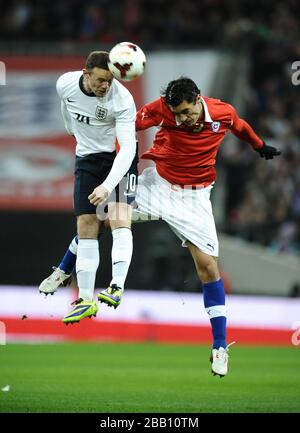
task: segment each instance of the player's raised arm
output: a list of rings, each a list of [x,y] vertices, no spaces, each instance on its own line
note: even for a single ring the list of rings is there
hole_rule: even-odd
[[[159,99],[147,104],[140,109],[137,113],[136,118],[136,129],[137,131],[142,130],[144,130],[154,126],[158,126],[162,122],[161,105],[161,101],[162,100]]]
[[[269,146],[260,138],[256,134],[251,126],[243,119],[239,118],[239,117],[234,107],[230,106],[232,111],[232,124],[230,129],[233,134],[239,138],[239,139],[248,143],[259,153],[261,157],[265,158],[266,160],[271,159],[275,156],[282,154],[275,147]]]

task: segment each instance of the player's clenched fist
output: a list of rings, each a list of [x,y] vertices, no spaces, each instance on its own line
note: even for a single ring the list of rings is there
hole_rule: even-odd
[[[96,206],[102,203],[107,199],[109,195],[109,191],[104,187],[101,185],[97,187],[96,187],[92,193],[88,196],[90,203]]]

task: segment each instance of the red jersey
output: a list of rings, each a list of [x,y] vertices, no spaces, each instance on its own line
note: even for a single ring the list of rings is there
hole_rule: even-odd
[[[242,140],[247,142],[255,149],[263,147],[263,142],[255,133],[249,124],[238,116],[233,106],[220,100],[206,97],[201,97],[204,113],[204,118],[191,127],[179,122],[166,103],[165,98],[162,97],[142,107],[138,112],[136,120],[136,130],[143,130],[153,126],[160,127],[154,138],[153,146],[143,154],[141,158],[154,160],[159,175],[171,183],[181,185],[201,185],[206,186],[212,183],[216,178],[215,166],[218,149],[228,130]]]

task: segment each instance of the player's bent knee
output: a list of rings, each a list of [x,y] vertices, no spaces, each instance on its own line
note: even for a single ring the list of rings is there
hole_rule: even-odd
[[[202,283],[206,283],[210,282],[217,281],[220,279],[220,274],[218,268],[214,266],[208,266],[205,268],[203,268],[199,270],[199,275],[202,282]]]
[[[97,238],[99,231],[99,222],[96,215],[92,214],[86,214],[78,216],[77,221],[77,229],[79,238]]]
[[[195,263],[198,275],[202,283],[212,282],[213,281],[217,281],[220,277],[220,275],[217,262],[217,258],[212,256],[210,256],[202,252],[198,251],[197,250],[197,254],[193,254],[193,256]]]

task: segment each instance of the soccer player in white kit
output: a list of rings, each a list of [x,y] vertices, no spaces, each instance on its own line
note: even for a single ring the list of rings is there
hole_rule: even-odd
[[[97,314],[97,304],[93,299],[96,273],[99,263],[99,252],[98,237],[101,224],[96,214],[96,206],[107,201],[107,210],[113,238],[112,255],[112,279],[108,289],[98,295],[102,301],[116,307],[120,302],[125,281],[131,260],[133,247],[131,228],[131,203],[134,199],[137,174],[137,161],[135,128],[136,108],[132,95],[121,83],[114,79],[108,67],[108,53],[103,51],[94,51],[88,55],[84,70],[64,73],[57,81],[57,91],[61,101],[61,110],[66,129],[76,140],[76,152],[74,198],[74,208],[77,219],[77,228],[78,238],[73,243],[78,241],[76,265],[76,272],[79,291],[79,296],[72,311],[63,318],[64,324],[73,323]],[[50,280],[60,282],[69,274],[57,268],[52,275],[41,284],[40,292],[48,293]],[[120,151],[116,154],[116,138],[119,144]]]

